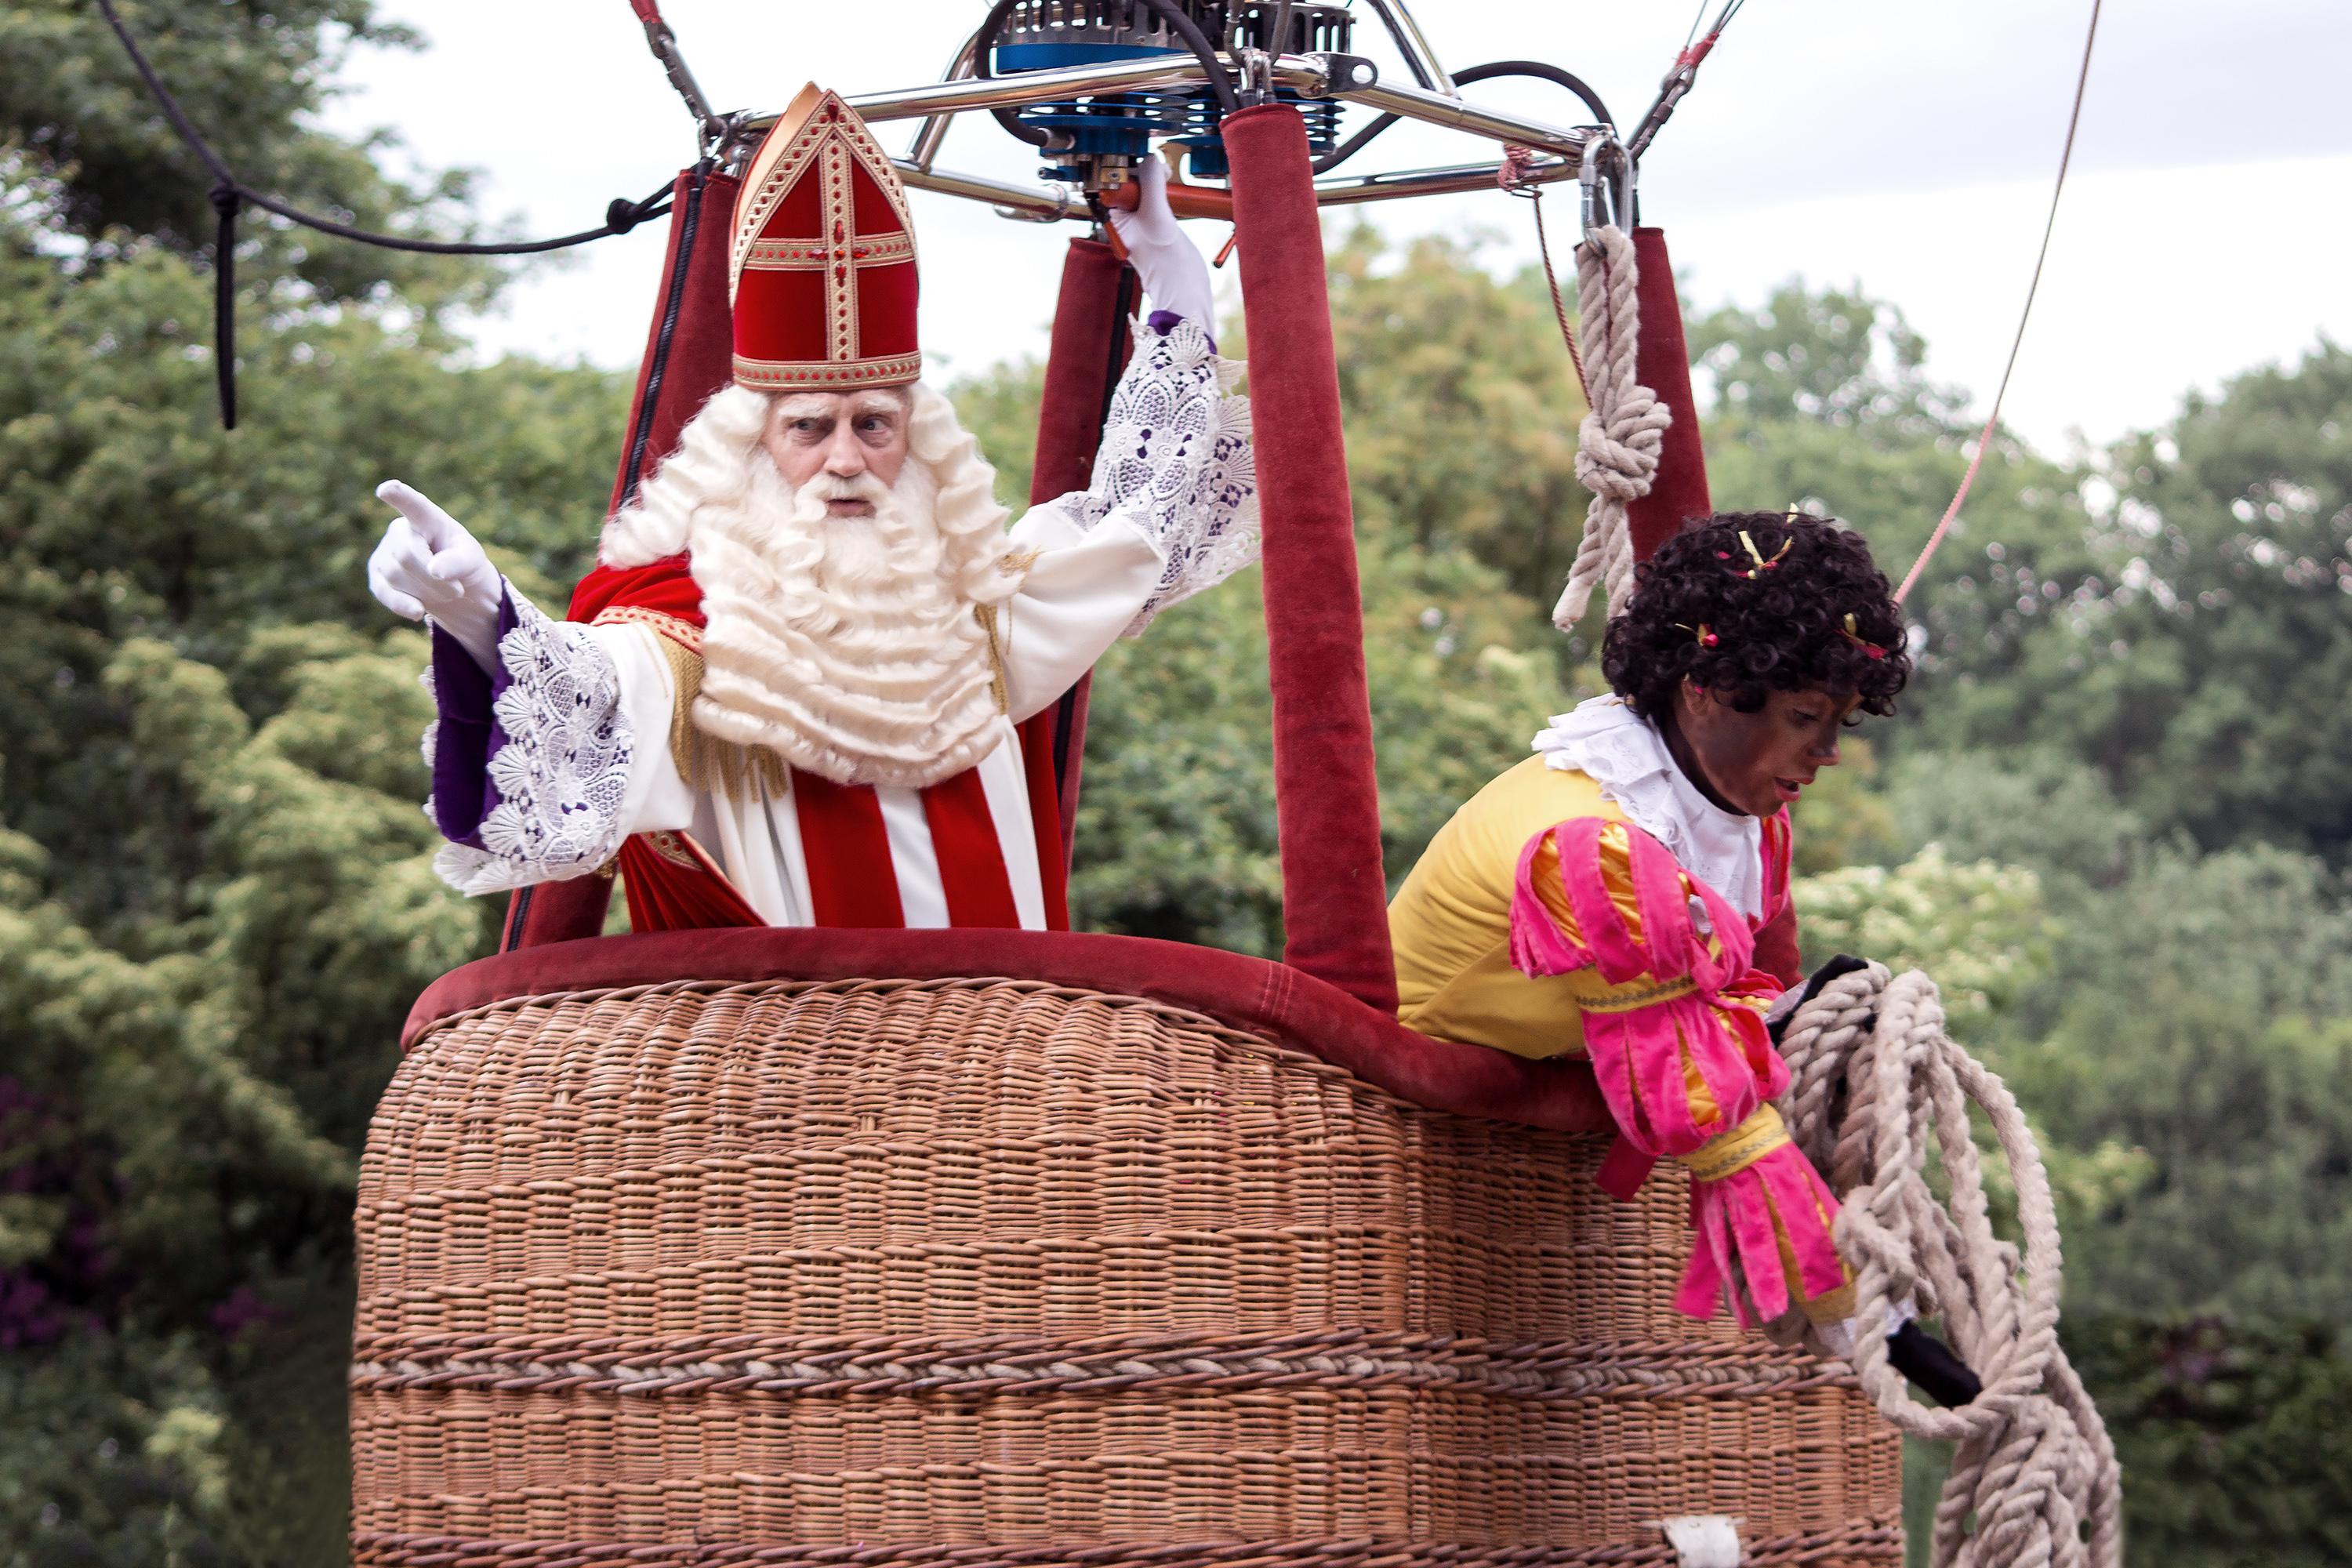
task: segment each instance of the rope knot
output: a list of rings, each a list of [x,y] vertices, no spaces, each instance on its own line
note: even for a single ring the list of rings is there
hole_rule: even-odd
[[[1580,426],[1576,477],[1594,495],[1566,586],[1553,614],[1554,624],[1566,630],[1582,617],[1593,586],[1605,584],[1609,616],[1622,614],[1636,577],[1626,507],[1651,490],[1673,411],[1636,378],[1639,331],[1638,270],[1632,237],[1614,225],[1597,229],[1578,250],[1580,326],[1584,340],[1581,364],[1591,410]]]

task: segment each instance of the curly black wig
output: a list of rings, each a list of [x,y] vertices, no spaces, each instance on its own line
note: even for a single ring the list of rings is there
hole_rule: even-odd
[[[1811,689],[1857,693],[1862,711],[1890,716],[1911,671],[1904,621],[1863,539],[1824,519],[1801,513],[1719,513],[1667,541],[1638,571],[1635,590],[1623,615],[1609,626],[1602,652],[1602,670],[1617,694],[1647,716],[1672,713],[1675,689],[1684,679],[1723,693],[1738,711],[1757,711],[1772,689]]]

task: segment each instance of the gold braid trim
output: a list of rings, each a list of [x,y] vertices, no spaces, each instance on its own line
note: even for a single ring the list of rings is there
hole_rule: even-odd
[[[1694,979],[1685,976],[1637,988],[1613,988],[1608,991],[1575,996],[1576,1005],[1584,1012],[1604,1014],[1630,1013],[1696,994],[1700,989]]]
[[[720,794],[730,799],[751,799],[755,780],[771,797],[783,795],[789,789],[789,772],[782,759],[772,750],[725,742],[701,731],[692,720],[692,710],[704,678],[704,659],[666,634],[656,639],[668,662],[676,695],[669,737],[673,757],[682,777],[694,789]]]
[[[598,615],[591,624],[595,626],[616,625],[642,625],[667,640],[699,657],[704,629],[684,619],[635,605],[609,607]]]
[[[974,605],[973,615],[986,634],[992,677],[990,689],[997,711],[1001,714],[1009,713],[1009,692],[1003,668],[997,605]]]
[[[1738,1126],[1716,1137],[1690,1153],[1675,1156],[1697,1181],[1719,1181],[1730,1177],[1792,1141],[1777,1109],[1768,1101]]]
[[[995,605],[974,605],[973,616],[986,633],[992,677],[990,690],[995,706],[1000,714],[1009,713],[1009,691],[1003,668],[1004,646],[1000,631],[999,606]],[[1043,552],[1042,548],[1025,551],[1009,552],[999,561],[999,571],[1007,576],[1024,576]]]

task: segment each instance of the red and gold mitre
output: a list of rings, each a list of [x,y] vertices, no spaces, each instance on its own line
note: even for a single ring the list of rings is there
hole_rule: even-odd
[[[758,390],[844,390],[914,382],[922,369],[917,332],[918,268],[909,210],[891,162],[860,118],[836,94],[810,83],[768,133],[746,173],[736,208],[730,275],[736,383]]]

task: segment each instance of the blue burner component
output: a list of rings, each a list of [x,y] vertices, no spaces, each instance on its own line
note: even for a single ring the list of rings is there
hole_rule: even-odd
[[[1020,122],[1068,143],[1043,150],[1045,177],[1093,189],[1105,160],[1140,161],[1155,141],[1170,141],[1189,150],[1191,172],[1200,178],[1223,178],[1228,174],[1215,96],[1205,85],[1180,91],[1104,94],[1031,105],[1017,110]],[[1167,42],[1175,33],[1148,16],[1138,0],[1018,0],[1000,37],[1019,40],[997,44],[991,55],[992,74],[1005,76],[1043,69],[1190,54]],[[1344,4],[1306,0],[1276,5],[1270,0],[1183,0],[1185,11],[1221,48],[1272,47],[1269,36],[1277,17],[1290,20],[1280,50],[1347,52],[1351,26]],[[1305,100],[1287,89],[1276,95],[1302,111],[1312,156],[1324,156],[1339,143],[1342,104],[1335,100]]]
[[[1122,93],[1029,105],[1018,111],[1023,123],[1066,137],[1072,145],[1045,151],[1044,156],[1068,162],[1048,163],[1039,170],[1042,176],[1077,184],[1084,178],[1079,158],[1109,154],[1139,160],[1148,155],[1151,140],[1173,136],[1185,128],[1188,104],[1184,94]],[[1060,43],[999,46],[992,54],[992,69],[1001,77],[1034,70],[1152,58],[1185,51],[1124,44]]]

